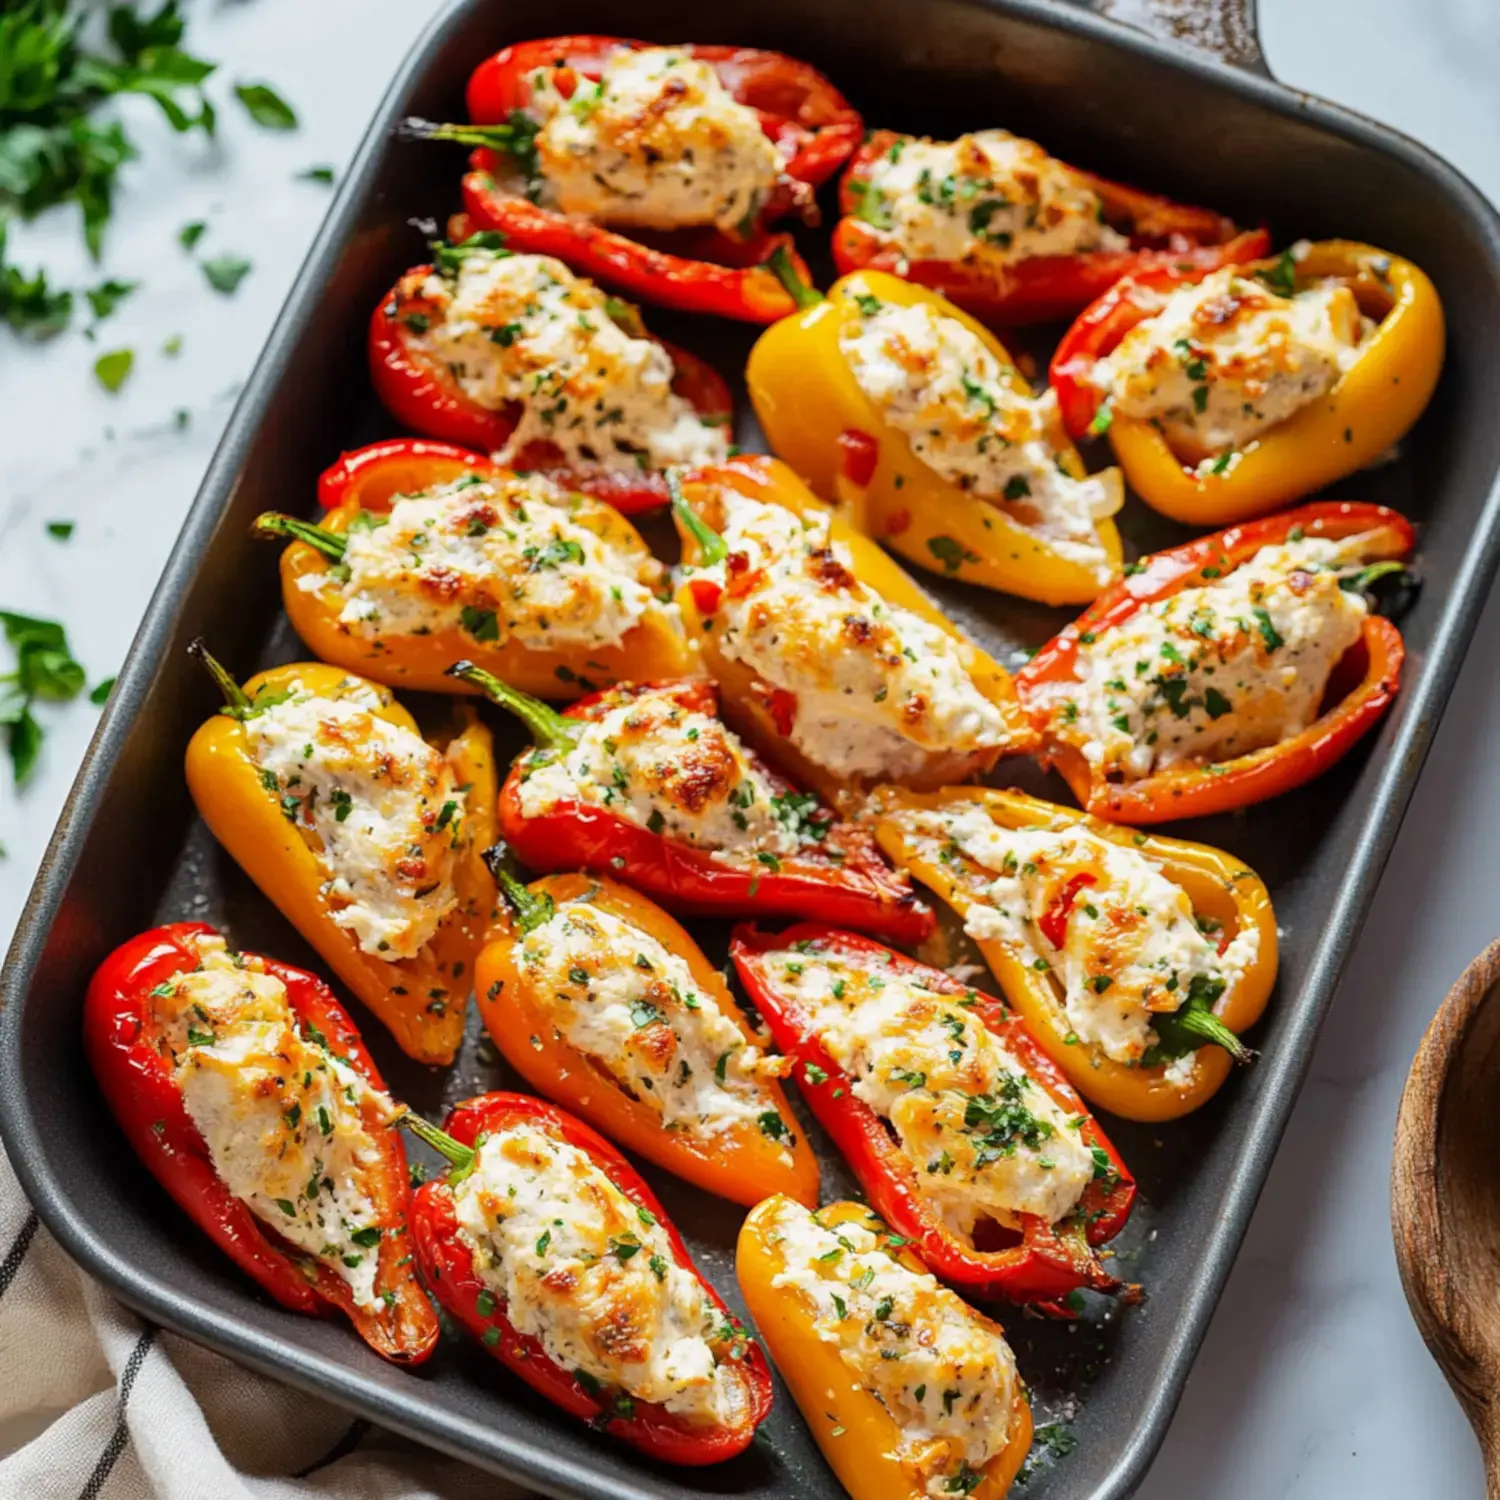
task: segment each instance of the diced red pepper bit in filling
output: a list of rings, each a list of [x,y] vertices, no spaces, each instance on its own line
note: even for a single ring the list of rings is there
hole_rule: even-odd
[[[697,578],[690,581],[689,586],[695,606],[701,615],[709,616],[717,609],[723,591],[713,580]]]
[[[873,477],[878,462],[879,448],[877,440],[869,434],[857,429],[845,429],[839,435],[837,440],[841,453],[841,466],[843,475],[853,484],[859,487],[866,487]]]
[[[727,593],[732,598],[738,598],[752,591],[759,583],[763,575],[763,569],[751,569],[751,562],[749,554],[743,551],[737,551],[730,554],[726,560],[726,571],[728,575]]]
[[[1081,890],[1097,883],[1096,877],[1088,872],[1079,872],[1070,878],[1064,885],[1054,903],[1038,922],[1038,928],[1049,943],[1056,949],[1060,950],[1066,945],[1067,925],[1071,910]]]
[[[766,705],[779,734],[786,737],[791,734],[795,721],[797,702],[795,695],[788,691],[779,688],[771,691],[766,699]]]

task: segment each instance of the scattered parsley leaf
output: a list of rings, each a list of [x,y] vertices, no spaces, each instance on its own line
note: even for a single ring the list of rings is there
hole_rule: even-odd
[[[0,318],[17,333],[35,341],[47,339],[64,330],[72,320],[73,293],[67,290],[53,291],[44,272],[39,270],[29,277],[12,265],[0,265]],[[0,130],[0,181],[4,178],[7,168],[5,159],[6,133]],[[0,229],[0,260],[3,260],[4,236]],[[0,187],[0,202],[4,202],[4,190]]]
[[[89,693],[89,701],[96,706],[103,706],[110,696],[118,678],[111,676],[100,681]]]
[[[100,356],[95,362],[93,368],[97,380],[111,394],[118,393],[132,372],[134,361],[134,352],[128,348],[108,352]]]
[[[121,302],[138,288],[139,282],[125,282],[109,279],[86,291],[86,297],[96,322],[101,322],[113,315]]]
[[[183,225],[178,234],[178,242],[185,250],[191,250],[195,247],[206,231],[208,226],[205,221],[192,221]]]
[[[60,541],[69,541],[75,529],[75,523],[68,521],[53,521],[46,523],[46,530],[49,535]]]
[[[315,183],[326,186],[333,185],[336,179],[336,174],[334,166],[323,164],[317,164],[304,169],[294,174],[295,180]]]
[[[269,85],[240,83],[235,86],[235,95],[257,125],[264,129],[275,131],[291,131],[298,127],[297,113]]]
[[[201,262],[202,270],[211,287],[222,295],[233,295],[244,278],[252,269],[252,263],[247,259],[231,254],[225,254],[210,260]]]

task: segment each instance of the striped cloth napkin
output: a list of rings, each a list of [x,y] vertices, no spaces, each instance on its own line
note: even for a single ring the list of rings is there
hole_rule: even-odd
[[[140,1319],[114,1301],[69,1259],[37,1220],[4,1155],[0,1158],[0,1424],[26,1418],[44,1431],[0,1463],[0,1496],[38,1500],[302,1500],[505,1500],[520,1493],[501,1481],[372,1426],[333,1406],[265,1379]]]

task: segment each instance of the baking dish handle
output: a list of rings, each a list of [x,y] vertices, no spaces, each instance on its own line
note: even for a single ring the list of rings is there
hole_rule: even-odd
[[[1267,77],[1272,77],[1260,44],[1256,0],[1072,0],[1101,15],[1138,29],[1170,45],[1210,55],[1221,61]]]

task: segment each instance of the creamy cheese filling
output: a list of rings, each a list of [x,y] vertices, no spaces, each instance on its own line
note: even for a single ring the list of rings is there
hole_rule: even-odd
[[[393,1102],[301,1028],[288,1003],[285,986],[257,958],[229,954],[224,938],[192,938],[200,966],[160,985],[152,993],[153,1012],[188,1113],[203,1138],[215,1170],[230,1192],[286,1241],[320,1261],[348,1285],[355,1306],[368,1309],[382,1305],[376,1286],[382,1230],[373,1177],[382,1156],[372,1129],[388,1125],[398,1112]]]
[[[519,789],[522,815],[539,818],[560,802],[577,801],[603,807],[638,826],[737,862],[758,860],[773,869],[779,857],[793,855],[808,840],[808,796],[780,794],[750,760],[740,739],[712,715],[684,708],[669,691],[645,691],[611,709],[601,718],[584,723],[576,748],[530,767]]]
[[[1058,446],[1061,436],[1055,392],[1033,398],[1014,389],[997,359],[971,328],[927,303],[897,305],[864,295],[856,300],[861,316],[841,331],[840,348],[858,385],[887,421],[908,437],[914,455],[943,480],[1006,509],[1016,524],[1042,537],[1063,556],[1092,571],[1102,584],[1111,577],[1111,563],[1096,530],[1098,521],[1115,513],[1123,502],[1122,486],[1100,474],[1077,479],[1060,468]]]
[[[1174,1013],[1190,1002],[1211,1007],[1226,990],[1239,983],[1259,953],[1259,931],[1248,925],[1229,940],[1221,954],[1217,929],[1199,922],[1187,892],[1142,851],[1115,843],[1079,826],[1058,830],[1005,828],[979,806],[960,804],[933,810],[903,810],[892,815],[925,858],[956,866],[959,856],[979,869],[954,869],[966,898],[965,930],[978,940],[1004,943],[1025,963],[1052,976],[1076,1040],[1119,1062],[1138,1063],[1159,1041],[1152,1018]]]
[[[296,682],[287,698],[253,713],[243,721],[249,751],[267,791],[278,798],[285,816],[314,841],[334,922],[354,935],[362,951],[390,960],[410,959],[420,952],[458,901],[454,882],[454,849],[463,841],[465,798],[445,757],[413,732],[395,725],[376,712],[383,700],[372,689],[356,689],[335,697],[319,697]]]
[[[720,420],[705,420],[672,388],[675,372],[670,354],[653,339],[633,336],[611,316],[612,299],[592,283],[577,277],[560,261],[545,256],[476,250],[465,254],[454,276],[437,270],[422,284],[421,295],[433,312],[422,315],[425,327],[411,336],[432,360],[450,371],[468,397],[488,408],[516,407],[520,420],[498,458],[504,464],[535,441],[554,445],[570,465],[628,473],[678,464],[697,465],[721,461],[728,453],[729,431]]]
[[[1158,422],[1168,438],[1189,450],[1219,456],[1238,450],[1328,392],[1359,356],[1361,341],[1373,324],[1363,317],[1350,289],[1333,280],[1284,297],[1262,282],[1231,267],[1212,273],[1197,284],[1183,285],[1166,296],[1138,290],[1155,314],[1129,331],[1112,353],[1096,365],[1092,378],[1107,394],[1114,410],[1132,418]]]
[[[1360,638],[1368,607],[1361,593],[1340,587],[1364,541],[1357,536],[1341,542],[1307,537],[1261,548],[1251,559],[1209,584],[1185,589],[1144,607],[1078,646],[1074,680],[1048,683],[1033,691],[1032,702],[1049,712],[1051,734],[1078,747],[1087,761],[1128,782],[1183,762],[1224,761],[1278,743],[1303,731],[1316,720],[1334,666]]]
[[[807,1309],[818,1341],[833,1346],[851,1377],[887,1410],[899,1431],[897,1457],[935,1500],[971,1492],[978,1472],[1009,1440],[1018,1380],[1014,1357],[999,1326],[968,1306],[930,1274],[913,1271],[896,1260],[869,1229],[851,1220],[826,1229],[812,1212],[784,1198],[765,1232],[784,1264],[771,1284],[794,1291]]]
[[[754,110],[737,102],[711,66],[671,47],[617,51],[606,63],[597,82],[579,78],[567,98],[558,89],[551,69],[534,74],[529,112],[541,122],[534,141],[543,201],[562,212],[612,225],[663,230],[710,225],[729,232],[749,230],[777,182],[783,164]]]
[[[612,1396],[657,1403],[695,1422],[734,1426],[744,1417],[745,1381],[732,1361],[720,1363],[715,1349],[737,1336],[691,1270],[679,1263],[661,1223],[621,1192],[585,1153],[530,1124],[514,1124],[485,1137],[478,1146],[475,1170],[452,1188],[456,1219],[473,1254],[475,1274],[490,1288],[517,1332],[537,1338],[553,1361],[604,1386]]]
[[[915,1173],[922,1196],[954,1233],[973,1244],[976,1225],[987,1219],[1015,1229],[1021,1215],[1037,1215],[1051,1224],[1071,1213],[1095,1174],[1095,1160],[1079,1135],[1079,1117],[1066,1115],[1045,1090],[1033,1082],[1002,1041],[965,1005],[965,996],[928,990],[898,969],[809,946],[767,953],[760,961],[776,989],[789,993],[830,1056],[850,1078],[853,1093],[890,1124]]]
[[[871,166],[859,215],[911,260],[974,261],[1000,267],[1034,257],[1127,249],[1129,240],[1104,222],[1101,198],[1074,172],[1035,143],[1001,130],[984,130],[947,142],[909,138],[899,140]]]
[[[301,582],[309,592],[336,587],[343,598],[340,622],[370,638],[463,629],[479,640],[503,644],[512,640],[533,650],[616,646],[656,602],[652,588],[662,571],[653,559],[615,544],[575,520],[578,500],[540,474],[482,479],[472,475],[425,492],[396,498],[387,517],[362,511],[365,522],[348,531],[342,579],[324,572],[306,574]]]
[[[760,503],[724,486],[718,492],[729,559],[695,575],[715,581],[721,589],[716,639],[723,654],[752,668],[765,683],[792,696],[789,739],[811,760],[838,775],[901,779],[956,759],[1004,745],[1009,735],[1002,713],[976,686],[955,637],[909,610],[888,603],[856,577],[848,547],[831,539],[826,514],[806,519],[784,506]]]
[[[708,1140],[734,1129],[761,1130],[775,1141],[786,1133],[776,1100],[764,1083],[781,1070],[779,1063],[748,1042],[740,1026],[696,980],[688,963],[646,932],[584,898],[565,903],[523,938],[518,959],[522,983],[566,1043],[594,1060],[630,1094],[659,1112],[664,1128]]]

